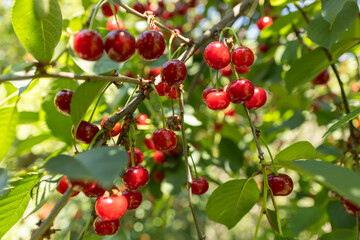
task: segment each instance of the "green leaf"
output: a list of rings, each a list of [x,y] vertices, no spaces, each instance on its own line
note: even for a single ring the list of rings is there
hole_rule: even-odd
[[[9,107],[1,108],[0,111],[0,117],[1,115],[0,122],[0,162],[2,161],[8,152],[15,139],[16,135],[16,126],[18,122],[19,118],[18,120],[19,115],[16,106],[14,107]]]
[[[321,240],[337,240],[341,239],[342,240],[352,240],[356,239],[356,231],[347,229],[334,229],[329,233],[327,233],[323,235],[318,239]]]
[[[57,0],[48,0],[50,5],[48,14],[44,10],[40,10],[41,7],[34,7],[40,2],[37,0],[16,0],[13,6],[11,14],[12,25],[17,36],[27,51],[33,55],[36,60],[43,62],[49,62],[52,58],[54,50],[60,39],[62,31],[62,17],[60,7]]]
[[[219,145],[220,157],[226,159],[235,164],[238,168],[242,166],[243,164],[243,158],[244,153],[240,150],[234,141],[228,138],[222,137],[220,142]]]
[[[126,167],[128,163],[128,158],[127,153],[122,150],[118,147],[102,147],[96,148],[83,152],[73,157],[65,155],[59,155],[49,160],[43,167],[54,174],[61,174],[66,175],[70,178],[79,179],[90,179],[96,181],[105,187],[111,186],[116,177],[119,177]]]
[[[32,137],[28,139],[21,141],[19,145],[17,145],[16,150],[16,152],[12,155],[14,156],[18,156],[25,153],[30,152],[32,147],[37,145],[48,139],[52,137],[52,135],[48,133],[45,133],[40,135]]]
[[[330,23],[331,23],[334,17],[339,13],[343,6],[345,2],[345,0],[321,0],[322,9],[321,10],[321,14],[326,21]]]
[[[339,127],[353,119],[359,115],[360,115],[360,108],[357,108],[348,114],[344,116],[329,128],[323,136],[323,137],[327,135],[328,133],[332,132]]]
[[[0,168],[0,194],[7,184],[8,180],[7,170],[3,168]]]
[[[6,233],[22,216],[27,207],[30,200],[30,194],[31,190],[38,182],[43,174],[29,173],[19,179],[11,183],[11,189],[5,194],[0,198],[0,238],[2,238]]]
[[[230,229],[234,227],[251,209],[258,201],[260,192],[256,183],[253,179],[249,180],[240,179],[242,180],[231,180],[219,186],[211,195],[208,200],[206,207],[206,213],[209,218],[214,221],[226,225]]]
[[[345,196],[352,200],[356,204],[360,205],[360,174],[356,173],[350,169],[326,162],[314,160],[305,160],[307,161],[280,162],[281,165],[299,172],[299,174],[309,176],[323,185],[335,191],[341,195],[341,196]]]
[[[38,18],[36,19],[41,19],[46,17],[50,12],[50,0],[33,0],[33,3],[36,17]]]
[[[296,208],[296,212],[295,213],[290,219],[287,225],[291,232],[296,236],[298,236],[300,232],[311,227],[314,223],[315,224],[322,219],[321,218],[325,215],[325,213],[324,209],[318,207],[318,206],[315,206],[311,207],[304,207]]]
[[[347,213],[344,208],[340,202],[341,201],[329,201],[326,207],[329,218],[329,220],[331,224],[332,229],[351,229],[355,226],[356,222],[356,219],[352,216]]]
[[[40,120],[39,113],[40,112],[19,112],[19,124],[26,124],[38,122]]]
[[[279,6],[288,4],[292,2],[296,2],[296,0],[270,0],[271,7],[272,6]]]
[[[315,148],[314,148],[312,144],[306,141],[300,141],[289,146],[283,150],[278,153],[274,159],[274,162],[283,161],[292,161],[302,159],[311,159],[316,158],[317,154],[317,152]]]

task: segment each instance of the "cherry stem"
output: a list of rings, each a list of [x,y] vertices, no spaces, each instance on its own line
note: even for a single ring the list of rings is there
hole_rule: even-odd
[[[219,39],[219,41],[221,41],[221,37],[222,39],[224,33],[226,32],[224,31],[230,31],[232,36],[234,36],[236,41],[239,46],[241,46],[241,43],[235,31],[230,27],[225,27],[227,28],[224,28],[221,32]]]
[[[120,29],[120,25],[119,24],[117,15],[114,5],[113,0],[108,0],[109,2],[114,16],[116,24],[118,28],[119,29]]]
[[[137,89],[138,85],[136,85],[134,89],[128,99],[126,103],[125,102],[125,106],[127,106],[135,93]]]
[[[155,86],[153,85],[151,85],[152,87],[156,92],[157,97],[158,101],[160,104],[161,109],[162,113],[162,116],[163,128],[166,128],[166,123],[164,110],[160,96]]]
[[[237,72],[235,67],[234,66],[232,62],[230,62],[230,66],[231,66],[233,72],[236,79],[239,79],[239,76]]]
[[[98,11],[101,5],[104,1],[105,0],[100,0],[96,5],[93,12],[91,16],[90,24],[89,25],[89,29],[92,30],[94,21]]]
[[[219,79],[218,70],[216,70],[216,82],[215,83],[216,87],[216,91],[218,91],[218,87],[219,89],[218,84]]]
[[[106,87],[103,90],[98,98],[93,110],[90,117],[88,121],[89,122],[91,123],[92,119],[99,104],[101,99],[105,92],[112,83],[108,83]]]
[[[134,156],[133,157],[134,151],[133,136],[134,127],[133,124],[130,124],[129,135],[130,148],[131,154],[131,159],[132,167],[135,167]]]
[[[212,70],[212,68],[208,68],[210,69],[210,80],[212,87],[215,87],[215,85],[213,81]]]
[[[253,239],[254,240],[258,239],[257,238],[258,233],[260,226],[261,220],[264,214],[264,210],[262,209],[261,209],[257,223],[255,233]]]
[[[88,146],[86,150],[92,149],[92,148],[96,141],[98,137],[99,136],[106,131],[103,129],[102,129],[96,133],[91,142]]]
[[[85,240],[86,238],[86,234],[90,226],[92,225],[95,220],[96,216],[92,213],[89,218],[87,223],[78,239],[79,240]]]
[[[172,55],[170,59],[174,59],[175,57],[179,57],[178,56],[181,51],[183,47],[180,45],[175,51]]]
[[[172,50],[172,46],[173,40],[176,36],[176,34],[172,33],[169,41],[169,43],[168,56],[170,61],[172,58],[172,52],[171,54]]]
[[[198,178],[198,173],[197,172],[195,163],[192,156],[191,152],[189,150],[189,155],[192,161],[193,166],[196,178],[197,180]]]
[[[267,143],[266,143],[264,139],[260,134],[260,138],[263,143],[265,146],[269,154],[271,161],[272,164],[274,164],[274,160],[270,150]],[[274,167],[274,171],[275,175],[278,175],[277,169]]]

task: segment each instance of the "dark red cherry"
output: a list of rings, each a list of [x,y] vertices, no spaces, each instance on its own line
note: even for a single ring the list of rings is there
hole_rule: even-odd
[[[360,211],[360,206],[359,206],[352,202],[349,198],[345,197],[341,197],[340,200],[340,201],[343,206],[345,210],[349,215],[356,216],[356,212],[359,211]]]
[[[229,64],[231,59],[230,53],[227,47],[221,42],[217,41],[209,44],[205,49],[204,54],[204,58],[208,65],[212,68],[218,70],[224,68]]]
[[[105,220],[114,220],[118,219],[124,214],[127,209],[128,205],[128,202],[125,196],[122,195],[108,196],[103,195],[98,198],[95,204],[95,208],[96,214],[100,217]]]
[[[184,63],[178,59],[174,59],[167,62],[162,66],[161,71],[161,81],[166,85],[170,87],[174,87],[178,86],[185,80],[187,73],[187,69]]]
[[[135,190],[139,188],[143,187],[148,183],[149,179],[149,174],[147,170],[143,167],[141,166],[137,166],[135,167],[134,167],[127,169],[123,177],[122,178],[124,183],[126,187],[132,190]]]
[[[122,192],[122,195],[125,196],[128,202],[128,208],[126,208],[130,210],[138,208],[142,201],[143,197],[141,192],[137,190],[132,191],[130,190],[126,190]]]
[[[259,47],[258,45],[259,50],[261,53],[265,53],[269,50],[269,46],[265,43],[261,43],[260,45],[259,43]]]
[[[329,79],[329,74],[327,70],[326,69],[320,73],[317,77],[312,80],[312,83],[315,85],[319,85],[327,83]]]
[[[143,161],[144,157],[142,151],[137,148],[134,148],[133,157],[134,158],[134,162],[135,166],[136,166],[140,165]],[[128,150],[128,155],[129,161],[128,166],[130,167],[132,166],[131,155],[131,150]]]
[[[261,30],[268,26],[269,26],[273,23],[273,19],[272,18],[268,16],[263,16],[265,17],[260,18],[256,23],[259,29]]]
[[[246,102],[246,105],[249,110],[254,110],[261,107],[266,103],[267,97],[265,90],[259,87],[255,87],[254,91],[254,95],[253,96],[250,100]]]
[[[145,114],[139,114],[137,117],[138,125],[147,125],[148,123],[147,124],[148,116]]]
[[[164,152],[158,151],[156,150],[154,153],[153,158],[154,162],[159,164],[163,164],[165,161],[165,156]]]
[[[232,70],[230,64],[225,67],[226,68],[221,69],[221,72],[222,76],[231,76],[232,72]]]
[[[146,7],[141,3],[136,1],[136,2],[133,3],[132,6],[133,9],[141,13],[142,14],[146,11]]]
[[[93,226],[96,233],[101,236],[107,235],[111,235],[115,234],[118,230],[120,225],[120,221],[119,219],[111,220],[105,220],[99,217],[97,217],[94,222],[94,226]]]
[[[193,194],[200,195],[204,194],[208,190],[209,186],[208,181],[203,177],[197,177],[199,178],[194,177],[192,180],[191,185],[191,190]]]
[[[128,77],[133,78],[135,77],[133,73],[131,71],[127,70],[126,72],[125,70],[124,76]]]
[[[75,34],[73,43],[74,51],[78,57],[88,61],[95,61],[99,60],[102,56],[103,55],[104,47],[103,41],[101,35],[96,32],[97,31],[89,30],[81,30]]]
[[[232,54],[232,61],[235,66],[239,68],[247,68],[251,66],[253,64],[254,60],[254,55],[252,51],[252,50],[247,47],[243,46],[242,46],[235,49]]]
[[[237,104],[238,103],[242,103],[247,101],[251,99],[254,93],[254,87],[253,85],[249,80],[245,79],[237,79],[229,84],[226,90],[227,91],[229,95],[230,101]]]
[[[276,174],[270,174],[267,176],[269,187],[270,187],[272,191],[274,196],[286,196],[290,194],[292,192],[293,188],[293,182],[291,178],[288,175],[284,174],[274,175]]]
[[[72,187],[74,191],[84,191],[82,192],[90,191],[96,186],[96,182],[87,180],[75,179],[71,179],[67,178],[67,180],[68,184]]]
[[[205,103],[206,101],[207,95],[212,92],[216,92],[216,87],[210,87],[212,88],[207,88],[203,90],[202,94],[202,98]],[[218,87],[218,91],[220,92],[224,90],[220,87]]]
[[[240,68],[236,66],[234,66],[237,73],[242,74],[246,74],[249,70],[251,68],[248,67],[244,68]]]
[[[170,88],[170,90],[168,93],[167,92],[165,96],[170,99],[175,99],[179,98],[179,96],[176,88],[174,87]]]
[[[57,93],[54,99],[54,103],[56,108],[60,113],[70,116],[70,106],[72,97],[74,92],[70,90],[64,89],[66,90],[62,90]]]
[[[152,135],[152,141],[154,146],[156,150],[161,151],[165,151],[170,150],[175,148],[177,144],[177,139],[176,135],[173,131],[166,129],[157,129]]]
[[[117,22],[115,18],[113,19],[109,19],[106,24],[106,29],[110,31],[121,29],[119,30],[125,30],[125,25],[123,21],[119,19],[117,19]]]
[[[117,122],[110,133],[110,135],[114,137],[118,135],[121,131],[121,123],[119,122]],[[101,122],[101,127],[102,129],[104,125],[107,120],[108,118],[109,120],[109,117],[105,117]]]
[[[149,73],[148,74],[148,79],[151,79],[151,77],[155,77],[159,75],[161,71],[161,67],[157,67],[159,68],[154,68],[150,69]]]
[[[218,92],[211,92],[207,95],[206,99],[206,103],[209,108],[213,110],[223,110],[227,108],[229,106],[230,102],[229,94],[225,91],[220,91]]]
[[[102,3],[101,8],[102,14],[106,17],[110,17],[114,15],[111,5],[109,2],[107,2],[103,4]],[[113,4],[116,15],[117,14],[119,10],[119,5],[115,3]]]
[[[171,88],[167,86],[162,82],[157,86],[156,85],[156,89],[159,94],[159,96],[166,96],[171,90]]]
[[[63,176],[58,185],[56,189],[59,193],[63,195],[67,190],[69,187],[69,185],[67,181],[67,177],[65,176]],[[81,192],[79,191],[74,191],[73,195],[72,193],[72,197],[73,197],[79,194]]]
[[[162,171],[154,171],[153,176],[154,180],[159,183],[162,182],[165,177],[165,173]]]
[[[92,189],[88,191],[84,191],[84,193],[87,197],[92,198],[98,197],[102,196],[105,192],[105,188],[104,190],[100,185],[96,184]]]
[[[86,144],[90,144],[92,140],[95,136],[99,130],[99,129],[97,126],[86,121],[82,121],[79,125],[79,126],[76,133],[76,140],[78,141]]]
[[[179,155],[181,151],[181,148],[178,144],[174,149],[166,151],[163,152],[166,154],[172,156],[177,156]]]
[[[136,44],[136,48],[138,52],[139,55],[146,60],[153,60],[157,59],[162,56],[166,46],[166,42],[164,37],[162,33],[158,31],[154,30],[150,30],[142,33],[137,39]]]
[[[146,138],[144,142],[146,146],[149,150],[155,150],[155,148],[152,142],[151,138]]]
[[[124,30],[116,30],[108,33],[105,39],[105,49],[107,54],[110,59],[116,62],[123,62],[127,60],[134,54],[135,50],[135,39],[128,31]]]

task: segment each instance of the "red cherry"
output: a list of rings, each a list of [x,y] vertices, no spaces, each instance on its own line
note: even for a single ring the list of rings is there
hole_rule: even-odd
[[[260,45],[259,43],[259,50],[261,53],[265,53],[269,50],[269,46],[265,43],[261,43]]]
[[[113,19],[109,19],[106,24],[106,29],[110,31],[121,29],[119,30],[125,30],[125,25],[123,21],[119,19],[117,19],[117,22],[115,18]]]
[[[118,135],[121,131],[121,123],[119,122],[117,122],[110,133],[110,135],[114,137]],[[101,127],[102,129],[104,125],[107,120],[108,118],[109,120],[109,117],[105,117],[101,122]]]
[[[152,141],[156,150],[161,151],[165,151],[170,150],[175,148],[177,144],[177,139],[176,135],[173,131],[166,129],[157,129],[152,135]]]
[[[139,55],[146,60],[153,60],[157,59],[162,56],[166,46],[166,42],[164,37],[162,33],[158,31],[154,30],[150,30],[142,33],[138,38],[136,42],[136,48],[138,52]]]
[[[162,182],[165,177],[165,173],[162,171],[154,171],[153,176],[154,180],[159,183]]]
[[[134,158],[134,162],[135,166],[136,166],[140,165],[143,161],[144,157],[142,151],[137,148],[134,148],[133,157]],[[128,166],[130,167],[132,166],[131,155],[131,150],[128,150],[128,155],[129,161]]]
[[[92,140],[95,136],[99,130],[99,128],[95,125],[86,121],[81,121],[81,123],[80,123],[76,133],[76,140],[83,143],[88,144],[90,144]]]
[[[98,198],[95,204],[95,208],[96,214],[100,217],[105,220],[114,220],[118,219],[124,214],[127,209],[128,205],[128,202],[125,196],[121,195],[111,196],[105,196],[103,195]]]
[[[67,180],[68,184],[72,187],[74,191],[81,191],[85,192],[90,191],[96,186],[96,182],[90,181],[88,180],[72,179],[67,178]]]
[[[220,132],[222,130],[223,126],[223,124],[218,122],[215,122],[214,127],[214,131],[216,132]]]
[[[204,58],[208,65],[212,68],[218,70],[226,67],[230,62],[230,53],[227,47],[221,42],[217,41],[209,44],[205,49],[204,54]]]
[[[127,70],[126,72],[125,70],[124,76],[128,77],[133,78],[135,77],[133,73],[131,71]]]
[[[132,191],[130,190],[126,190],[122,192],[122,195],[125,196],[128,202],[128,208],[126,208],[130,210],[138,208],[142,201],[143,197],[141,192],[137,190]]]
[[[165,21],[166,20],[170,19],[174,17],[175,13],[171,11],[164,11],[162,15],[162,17]]]
[[[141,114],[137,116],[138,125],[147,125],[148,123],[147,124],[148,116],[145,114]]]
[[[248,68],[240,68],[236,66],[234,66],[237,73],[242,74],[246,74],[249,70],[251,68],[246,67]]]
[[[230,107],[228,108],[224,111],[225,116],[234,116],[236,112],[235,111],[233,108]]]
[[[56,108],[60,113],[70,116],[70,106],[72,97],[74,92],[70,90],[64,89],[66,90],[62,90],[57,93],[54,99],[54,103]]]
[[[292,191],[293,189],[293,182],[291,178],[288,175],[284,174],[274,175],[275,174],[270,174],[267,176],[269,187],[270,187],[272,191],[274,196],[285,196],[289,195]]]
[[[260,18],[256,23],[259,29],[261,30],[268,26],[272,25],[273,21],[273,19],[272,18],[268,16],[263,16],[265,17]]]
[[[116,233],[117,232],[120,225],[120,223],[119,219],[111,220],[105,220],[99,217],[97,217],[94,222],[94,229],[97,234],[101,236],[108,235],[112,235]]]
[[[191,185],[191,190],[193,194],[200,195],[204,194],[208,190],[209,186],[208,181],[203,177],[197,177],[199,178],[194,177],[192,180]]]
[[[175,6],[175,7],[177,14],[182,15],[180,16],[184,16],[187,12],[188,10],[188,6],[185,4],[181,2],[177,2]]]
[[[343,206],[345,210],[349,215],[356,216],[356,212],[359,211],[360,211],[360,206],[357,205],[352,202],[349,198],[345,197],[341,197],[340,200],[340,201]]]
[[[178,144],[174,149],[166,151],[163,152],[166,154],[172,156],[177,156],[179,155],[181,151],[181,148]]]
[[[135,167],[134,167],[127,169],[123,177],[122,178],[124,183],[126,187],[132,190],[135,190],[139,188],[143,187],[148,183],[149,179],[149,174],[147,170],[143,167],[141,166],[137,166]]]
[[[202,94],[202,98],[205,103],[206,101],[207,95],[212,92],[216,92],[216,87],[210,87],[212,88],[207,88],[203,90]],[[224,90],[220,87],[218,87],[218,91],[220,92]]]
[[[154,153],[153,158],[155,163],[162,164],[165,162],[165,154],[163,152],[159,151],[156,150]]]
[[[150,69],[150,72],[148,74],[148,79],[151,79],[151,77],[155,77],[159,75],[161,71],[161,67],[156,68]]]
[[[109,2],[107,2],[103,4],[102,3],[101,8],[102,14],[106,17],[110,17],[114,15],[111,5]],[[116,15],[117,14],[119,10],[119,5],[115,3],[113,4]]]
[[[223,110],[227,108],[229,106],[230,102],[229,94],[225,91],[220,91],[218,92],[212,92],[208,94],[206,99],[206,103],[209,108],[213,110]]]
[[[226,91],[227,91],[229,95],[230,101],[237,104],[238,103],[242,103],[247,101],[251,99],[254,93],[254,87],[252,83],[249,80],[245,79],[239,79],[234,81],[229,84]]]
[[[65,176],[63,176],[58,185],[56,189],[59,193],[63,195],[66,192],[69,187],[67,180],[67,177]],[[74,191],[73,195],[72,193],[72,197],[73,197],[79,194],[81,192],[79,191]]]
[[[98,197],[102,196],[105,192],[105,189],[104,189],[100,186],[97,184],[96,183],[93,189],[92,187],[92,189],[88,191],[84,191],[84,193],[87,197],[92,198]]]
[[[103,54],[104,46],[101,35],[96,32],[97,31],[89,30],[81,30],[75,34],[73,43],[74,51],[78,57],[88,61],[95,61],[99,60],[102,56]]]
[[[178,59],[174,59],[167,62],[162,66],[161,71],[161,79],[164,84],[170,87],[174,87],[178,86],[185,80],[187,73],[187,69],[184,63]]]
[[[155,150],[155,146],[154,148],[151,138],[146,138],[144,142],[146,146],[149,150]]]
[[[317,77],[312,80],[312,83],[315,85],[319,85],[327,83],[329,79],[329,74],[326,68],[325,70],[320,73]]]
[[[146,11],[146,7],[141,3],[136,1],[136,2],[133,3],[132,6],[133,9],[141,13],[142,14]]]
[[[172,99],[177,99],[179,96],[176,88],[170,88],[170,90],[166,95],[167,98]]]
[[[242,46],[235,49],[232,54],[232,60],[233,64],[239,68],[245,68],[249,67],[253,64],[254,60],[254,55],[252,51],[252,50],[247,47],[243,46]]]
[[[157,86],[156,85],[156,89],[159,94],[159,96],[166,96],[171,90],[171,88],[167,86],[162,82]]]
[[[105,49],[110,59],[116,62],[123,62],[127,60],[134,54],[135,50],[135,39],[128,31],[124,30],[115,30],[117,31],[113,31],[109,32],[105,39]]]
[[[230,64],[225,67],[226,68],[221,69],[221,72],[222,76],[231,76],[232,72],[232,70]]]
[[[261,107],[266,103],[267,97],[265,90],[259,87],[255,87],[254,91],[254,95],[253,96],[250,100],[246,102],[246,105],[249,110],[253,110],[257,109]]]

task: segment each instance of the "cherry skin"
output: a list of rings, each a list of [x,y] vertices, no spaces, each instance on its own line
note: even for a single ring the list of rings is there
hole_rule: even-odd
[[[166,151],[163,152],[166,154],[172,156],[177,156],[179,155],[181,151],[181,148],[178,144],[174,149]]]
[[[103,4],[102,3],[101,8],[102,14],[106,17],[110,17],[114,15],[111,5],[109,2],[107,2]],[[119,10],[119,5],[115,3],[113,4],[116,15],[117,14]]]
[[[96,233],[101,236],[107,235],[111,235],[115,234],[118,230],[120,225],[120,223],[119,219],[111,220],[105,220],[99,217],[97,217],[94,222],[94,224],[93,226]]]
[[[175,148],[177,144],[177,139],[176,135],[173,131],[166,129],[157,129],[152,135],[152,141],[154,146],[156,150],[161,151],[165,151],[170,150]]]
[[[176,87],[180,85],[185,79],[187,74],[187,69],[184,63],[178,59],[174,59],[167,62],[162,66],[160,76],[161,74],[161,81],[166,85],[169,87]]]
[[[235,113],[235,109],[234,109],[230,107],[231,108],[226,109],[224,112],[225,116],[234,116],[236,112]]]
[[[176,99],[180,96],[179,95],[176,88],[174,87],[170,88],[170,90],[168,93],[167,92],[165,96],[169,99]]]
[[[157,87],[156,85],[156,89],[160,97],[161,96],[166,96],[171,90],[171,88],[167,86],[163,83],[161,82]]]
[[[345,210],[349,215],[356,216],[356,212],[359,211],[360,211],[360,206],[357,205],[352,202],[351,201],[349,198],[345,197],[341,197],[340,200],[340,201],[343,206]]]
[[[232,72],[232,70],[230,64],[225,67],[226,68],[221,69],[221,72],[222,76],[231,76]]]
[[[237,79],[229,84],[227,90],[231,102],[236,103],[236,104],[245,102],[250,100],[254,94],[254,86],[249,80],[245,79]]]
[[[84,193],[87,197],[92,198],[98,197],[102,196],[105,192],[105,189],[104,189],[100,186],[97,184],[92,189],[88,191],[84,191]]]
[[[65,89],[60,91],[55,95],[54,102],[56,108],[60,113],[70,116],[70,106],[72,97],[74,92],[70,90]]]
[[[162,171],[154,171],[153,176],[154,180],[159,183],[162,182],[165,177],[165,173]]]
[[[103,54],[104,46],[101,35],[95,31],[91,30],[81,30],[75,34],[73,43],[74,51],[78,57],[88,61],[95,61],[99,60],[102,56]]]
[[[203,90],[202,94],[202,98],[205,103],[206,101],[207,95],[212,92],[216,92],[216,87],[210,87],[212,88],[207,88]],[[218,87],[218,91],[220,92],[224,90],[220,87]]]
[[[145,146],[150,150],[155,150],[155,148],[152,142],[151,138],[146,138],[144,141]]]
[[[248,68],[240,68],[236,66],[234,66],[237,73],[240,74],[246,74],[249,70],[251,68],[246,67]]]
[[[141,114],[137,116],[138,125],[147,125],[148,123],[147,124],[148,116],[145,114]]]
[[[293,188],[293,182],[291,178],[288,175],[284,174],[274,175],[276,174],[269,174],[267,177],[269,186],[271,189],[275,197],[276,196],[286,196],[288,195],[292,192]]]
[[[230,102],[229,94],[225,91],[220,91],[218,92],[212,92],[208,94],[206,99],[206,103],[209,108],[213,110],[223,110],[227,108],[229,106]]]
[[[204,53],[204,58],[209,67],[218,70],[224,68],[230,63],[231,58],[230,53],[226,45],[221,42],[217,41],[211,43],[205,48]]]
[[[128,205],[128,202],[125,196],[121,195],[109,196],[105,196],[103,195],[98,198],[95,204],[95,208],[96,214],[100,217],[105,220],[113,220],[118,219],[124,214],[127,209]]]
[[[139,55],[146,60],[150,60],[149,61],[157,59],[163,55],[166,46],[166,42],[164,37],[162,33],[158,31],[154,30],[150,30],[142,33],[138,38],[136,42],[136,48],[138,52]]]
[[[325,70],[321,72],[317,77],[312,80],[312,83],[315,85],[321,85],[327,83],[329,79],[329,74],[327,70]]]
[[[273,19],[272,18],[268,16],[263,16],[265,17],[260,18],[256,23],[259,29],[260,30],[264,29],[264,28],[269,26],[272,25],[273,21]]]
[[[247,47],[243,46],[242,46],[235,49],[232,54],[232,61],[235,66],[239,68],[247,68],[251,66],[253,64],[254,60],[254,55],[252,51],[252,50]]]
[[[88,180],[72,179],[67,178],[67,181],[70,186],[71,186],[74,191],[81,191],[85,192],[90,191],[95,188],[96,184],[96,182],[90,181]]]
[[[193,194],[200,195],[204,194],[208,190],[209,186],[208,181],[203,177],[197,177],[199,178],[194,177],[192,180],[191,185],[191,190]]]
[[[135,190],[139,188],[143,187],[148,183],[149,179],[149,174],[147,170],[143,167],[141,166],[137,166],[135,167],[134,167],[127,169],[123,177],[122,178],[124,183],[126,187],[132,190]]]
[[[144,157],[142,151],[137,148],[134,148],[133,156],[134,160],[134,162],[135,166],[136,166],[140,165],[143,161]],[[132,166],[131,155],[131,150],[128,150],[128,158],[129,160],[128,167],[131,167]]]
[[[133,9],[143,14],[146,10],[146,7],[141,3],[136,1],[136,2],[133,3],[132,6]]]
[[[135,39],[128,31],[124,30],[116,30],[108,33],[105,39],[105,49],[107,54],[110,59],[116,62],[123,62],[127,60],[134,54],[135,50]]]
[[[86,121],[82,121],[79,125],[79,126],[76,133],[76,140],[78,141],[86,144],[90,144],[92,140],[99,130],[99,128],[95,125]]]
[[[261,107],[266,103],[267,97],[265,90],[259,87],[255,87],[254,91],[254,95],[253,96],[250,100],[246,102],[246,105],[249,110],[253,110],[257,109]]]
[[[56,189],[59,193],[63,195],[67,190],[69,187],[69,185],[67,181],[67,177],[65,176],[63,176],[58,185]],[[74,191],[74,192],[71,197],[73,197],[79,194],[81,192],[79,191]]]
[[[142,201],[143,197],[141,192],[137,190],[132,191],[130,190],[126,190],[122,192],[122,195],[125,196],[128,202],[128,208],[126,209],[130,210],[138,208]]]
[[[259,50],[261,53],[265,53],[269,50],[269,46],[265,43],[261,43],[260,45],[259,43]]]
[[[154,153],[153,158],[154,162],[159,164],[163,164],[165,161],[165,154],[163,152],[159,151],[156,150]]]
[[[161,71],[161,67],[157,67],[159,68],[154,68],[150,69],[149,73],[148,74],[148,79],[152,79],[150,78],[155,77],[159,75]]]
[[[119,30],[125,30],[125,25],[123,21],[119,19],[116,21],[115,17],[114,19],[109,19],[106,24],[106,29],[110,31],[121,29]]]
[[[110,133],[111,136],[114,137],[118,135],[121,131],[121,123],[119,122],[117,122]],[[101,122],[101,127],[102,129],[105,123],[109,118],[110,117],[105,117]]]

